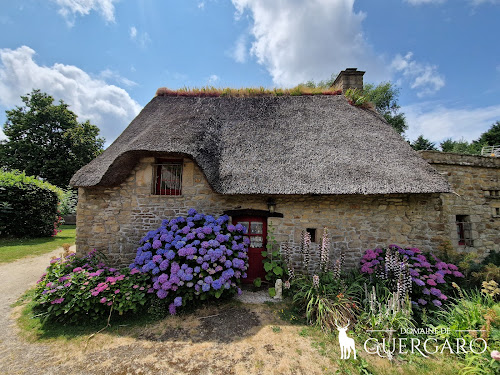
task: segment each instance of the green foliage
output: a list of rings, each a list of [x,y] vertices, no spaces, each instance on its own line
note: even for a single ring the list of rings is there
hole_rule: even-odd
[[[253,284],[256,288],[260,288],[262,284],[262,280],[259,276],[258,278],[254,279]]]
[[[61,200],[59,209],[62,216],[67,215],[75,214],[76,213],[76,209],[78,198],[78,194],[76,190],[69,188],[67,190],[63,190],[62,198]]]
[[[286,276],[286,266],[284,261],[281,256],[279,249],[278,244],[274,235],[274,229],[271,222],[268,228],[268,232],[267,239],[266,250],[261,253],[264,258],[263,261],[264,269],[266,272],[265,278],[273,287],[276,280],[277,280]]]
[[[480,155],[481,151],[482,145],[476,142],[470,143],[464,139],[457,141],[453,141],[450,137],[444,141],[440,143],[441,150],[444,152],[475,155]]]
[[[309,323],[318,325],[325,331],[335,330],[337,321],[341,324],[348,320],[352,323],[355,321],[358,308],[357,295],[359,285],[355,283],[347,283],[340,279],[334,277],[333,272],[326,272],[320,275],[313,275],[313,277],[303,276],[299,276],[293,279],[291,285],[291,292],[293,296],[293,303],[305,313],[306,318]]]
[[[363,94],[369,102],[373,103],[377,112],[384,117],[387,122],[400,134],[403,134],[408,128],[404,114],[399,112],[400,108],[398,103],[399,89],[394,86],[391,82],[383,82],[376,86],[372,84],[364,84]]]
[[[481,134],[479,138],[476,142],[482,145],[488,145],[492,146],[496,145],[500,145],[500,121],[496,121],[496,123],[492,124],[491,128],[487,131]]]
[[[437,150],[434,143],[423,137],[423,135],[420,135],[417,139],[412,142],[411,145],[412,148],[417,151],[422,150]]]
[[[402,299],[397,292],[392,292],[380,282],[370,290],[365,286],[364,290],[363,309],[359,319],[359,324],[357,328],[363,331],[370,330],[375,330],[378,332],[371,332],[370,337],[385,338],[390,342],[395,335],[396,337],[400,330],[411,329],[415,327],[412,315],[411,303],[408,297]],[[388,330],[384,332],[381,330]]]
[[[464,154],[476,155],[480,155],[483,146],[491,146],[500,145],[500,121],[498,121],[492,125],[489,130],[481,134],[481,135],[478,139],[471,142],[470,143],[463,139],[458,141],[454,141],[450,138],[447,139],[440,144],[441,150],[444,152],[450,152]]]
[[[350,88],[346,90],[344,94],[348,101],[351,105],[363,107],[367,104],[368,100],[367,96],[365,96],[362,90],[354,89]]]
[[[25,105],[5,112],[7,119],[3,130],[8,140],[0,143],[0,166],[10,169],[24,170],[29,175],[39,176],[60,187],[67,186],[72,175],[80,168],[89,162],[101,153],[104,142],[104,138],[98,138],[99,131],[98,127],[87,122],[78,123],[76,115],[68,109],[68,105],[61,100],[57,106],[53,104],[54,98],[35,89],[29,94],[21,97]]]
[[[0,201],[2,204],[0,207],[0,236],[31,237],[48,237],[56,234],[59,221],[58,216],[58,204],[63,195],[63,191],[55,186],[37,179],[36,178],[17,171],[5,172],[7,171],[0,171]]]
[[[453,304],[435,314],[436,329],[447,328],[441,332],[441,338],[451,341],[455,341],[460,338],[464,338],[467,342],[479,337],[486,341],[488,350],[481,354],[476,354],[472,352],[457,354],[465,357],[464,358],[466,364],[460,374],[482,374],[499,373],[500,369],[500,362],[491,359],[491,351],[500,346],[500,304],[494,302],[492,297],[475,289],[468,291],[460,291],[460,297],[454,300]]]
[[[82,258],[77,257],[73,254],[65,258],[52,260],[46,272],[39,281],[36,287],[33,300],[37,305],[35,310],[45,321],[72,322],[101,319],[110,315],[113,311],[121,315],[128,312],[136,312],[149,301],[149,275],[126,268],[120,271],[106,266],[100,261],[100,258],[95,251]]]

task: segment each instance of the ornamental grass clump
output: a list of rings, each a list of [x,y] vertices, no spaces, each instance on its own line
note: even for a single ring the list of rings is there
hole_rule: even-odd
[[[239,285],[240,280],[247,277],[248,259],[247,252],[249,241],[244,235],[247,229],[240,224],[233,225],[229,223],[229,217],[224,215],[216,219],[212,216],[197,213],[194,209],[189,209],[187,217],[179,217],[169,220],[163,220],[161,227],[156,230],[148,232],[142,240],[134,262],[130,265],[130,269],[147,273],[151,277],[154,291],[159,299],[168,302],[170,315],[176,314],[177,308],[213,297],[219,298],[223,295],[230,295],[241,292]]]
[[[389,248],[379,248],[367,250],[361,260],[361,273],[369,276],[372,283],[382,282],[388,284],[392,291],[398,291],[403,298],[407,291],[415,307],[438,308],[448,299],[448,291],[451,291],[451,282],[464,277],[456,265],[442,261],[430,252],[423,252],[416,248],[402,248],[396,245],[389,245]]]
[[[136,270],[125,269],[121,270],[104,266],[95,250],[83,257],[78,257],[74,254],[52,260],[46,272],[37,283],[34,296],[35,312],[46,321],[55,321],[64,323],[105,318],[115,312],[120,315],[131,312],[136,312],[148,304],[149,298],[148,294],[153,292],[148,275]]]

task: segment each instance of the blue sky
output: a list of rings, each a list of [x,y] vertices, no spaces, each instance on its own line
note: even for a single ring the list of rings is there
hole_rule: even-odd
[[[498,44],[498,21],[500,17],[500,0],[136,0],[0,0],[0,124],[5,122],[5,110],[21,104],[20,96],[38,88],[69,104],[82,121],[87,119],[99,126],[109,145],[154,95],[158,87],[178,88],[211,85],[218,87],[290,87],[304,81],[325,79],[347,67],[354,67],[366,71],[365,82],[376,83],[390,80],[400,88],[399,101],[410,127],[405,136],[411,141],[421,134],[437,143],[447,138],[473,140],[500,118],[500,48]]]

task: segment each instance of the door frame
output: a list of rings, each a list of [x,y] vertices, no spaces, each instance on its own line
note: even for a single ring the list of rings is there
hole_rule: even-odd
[[[255,279],[259,277],[262,279],[265,275],[264,263],[262,262],[261,255],[252,254],[252,257],[256,257],[251,263],[250,258],[250,251],[256,249],[254,250],[262,249],[259,251],[265,251],[267,243],[267,228],[268,226],[267,217],[257,216],[241,215],[237,215],[232,217],[233,224],[247,221],[249,224],[248,232],[244,235],[252,238],[251,227],[251,223],[254,222],[262,223],[263,225],[262,234],[258,234],[262,237],[262,247],[258,248],[250,248],[250,243],[248,249],[249,263],[249,267],[246,272],[248,276],[252,275],[252,278],[246,277],[248,278],[241,280],[245,283],[248,284],[252,283]],[[255,269],[257,260],[259,262],[259,269]],[[253,262],[252,272],[249,270]]]

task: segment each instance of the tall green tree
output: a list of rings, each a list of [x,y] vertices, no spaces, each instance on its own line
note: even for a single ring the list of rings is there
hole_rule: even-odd
[[[479,138],[476,142],[482,145],[486,145],[493,146],[500,145],[500,121],[496,121],[496,123],[492,124],[491,128],[487,131],[481,134]]]
[[[25,105],[6,111],[7,120],[3,128],[7,140],[0,143],[0,167],[24,171],[29,175],[33,175],[41,177],[53,184],[65,188],[74,173],[101,153],[103,149],[104,139],[99,137],[99,128],[88,121],[79,124],[76,114],[68,109],[68,105],[61,100],[55,105],[53,97],[38,90],[34,90],[29,94],[20,97]]]
[[[420,135],[417,139],[410,144],[413,149],[418,151],[419,150],[437,150],[434,143],[423,137],[423,135]]]
[[[401,135],[408,129],[408,127],[404,113],[400,113],[400,107],[398,103],[399,89],[390,82],[383,82],[376,86],[372,84],[364,84],[364,94],[370,102],[374,104],[375,108],[379,114],[383,116],[388,123]]]

